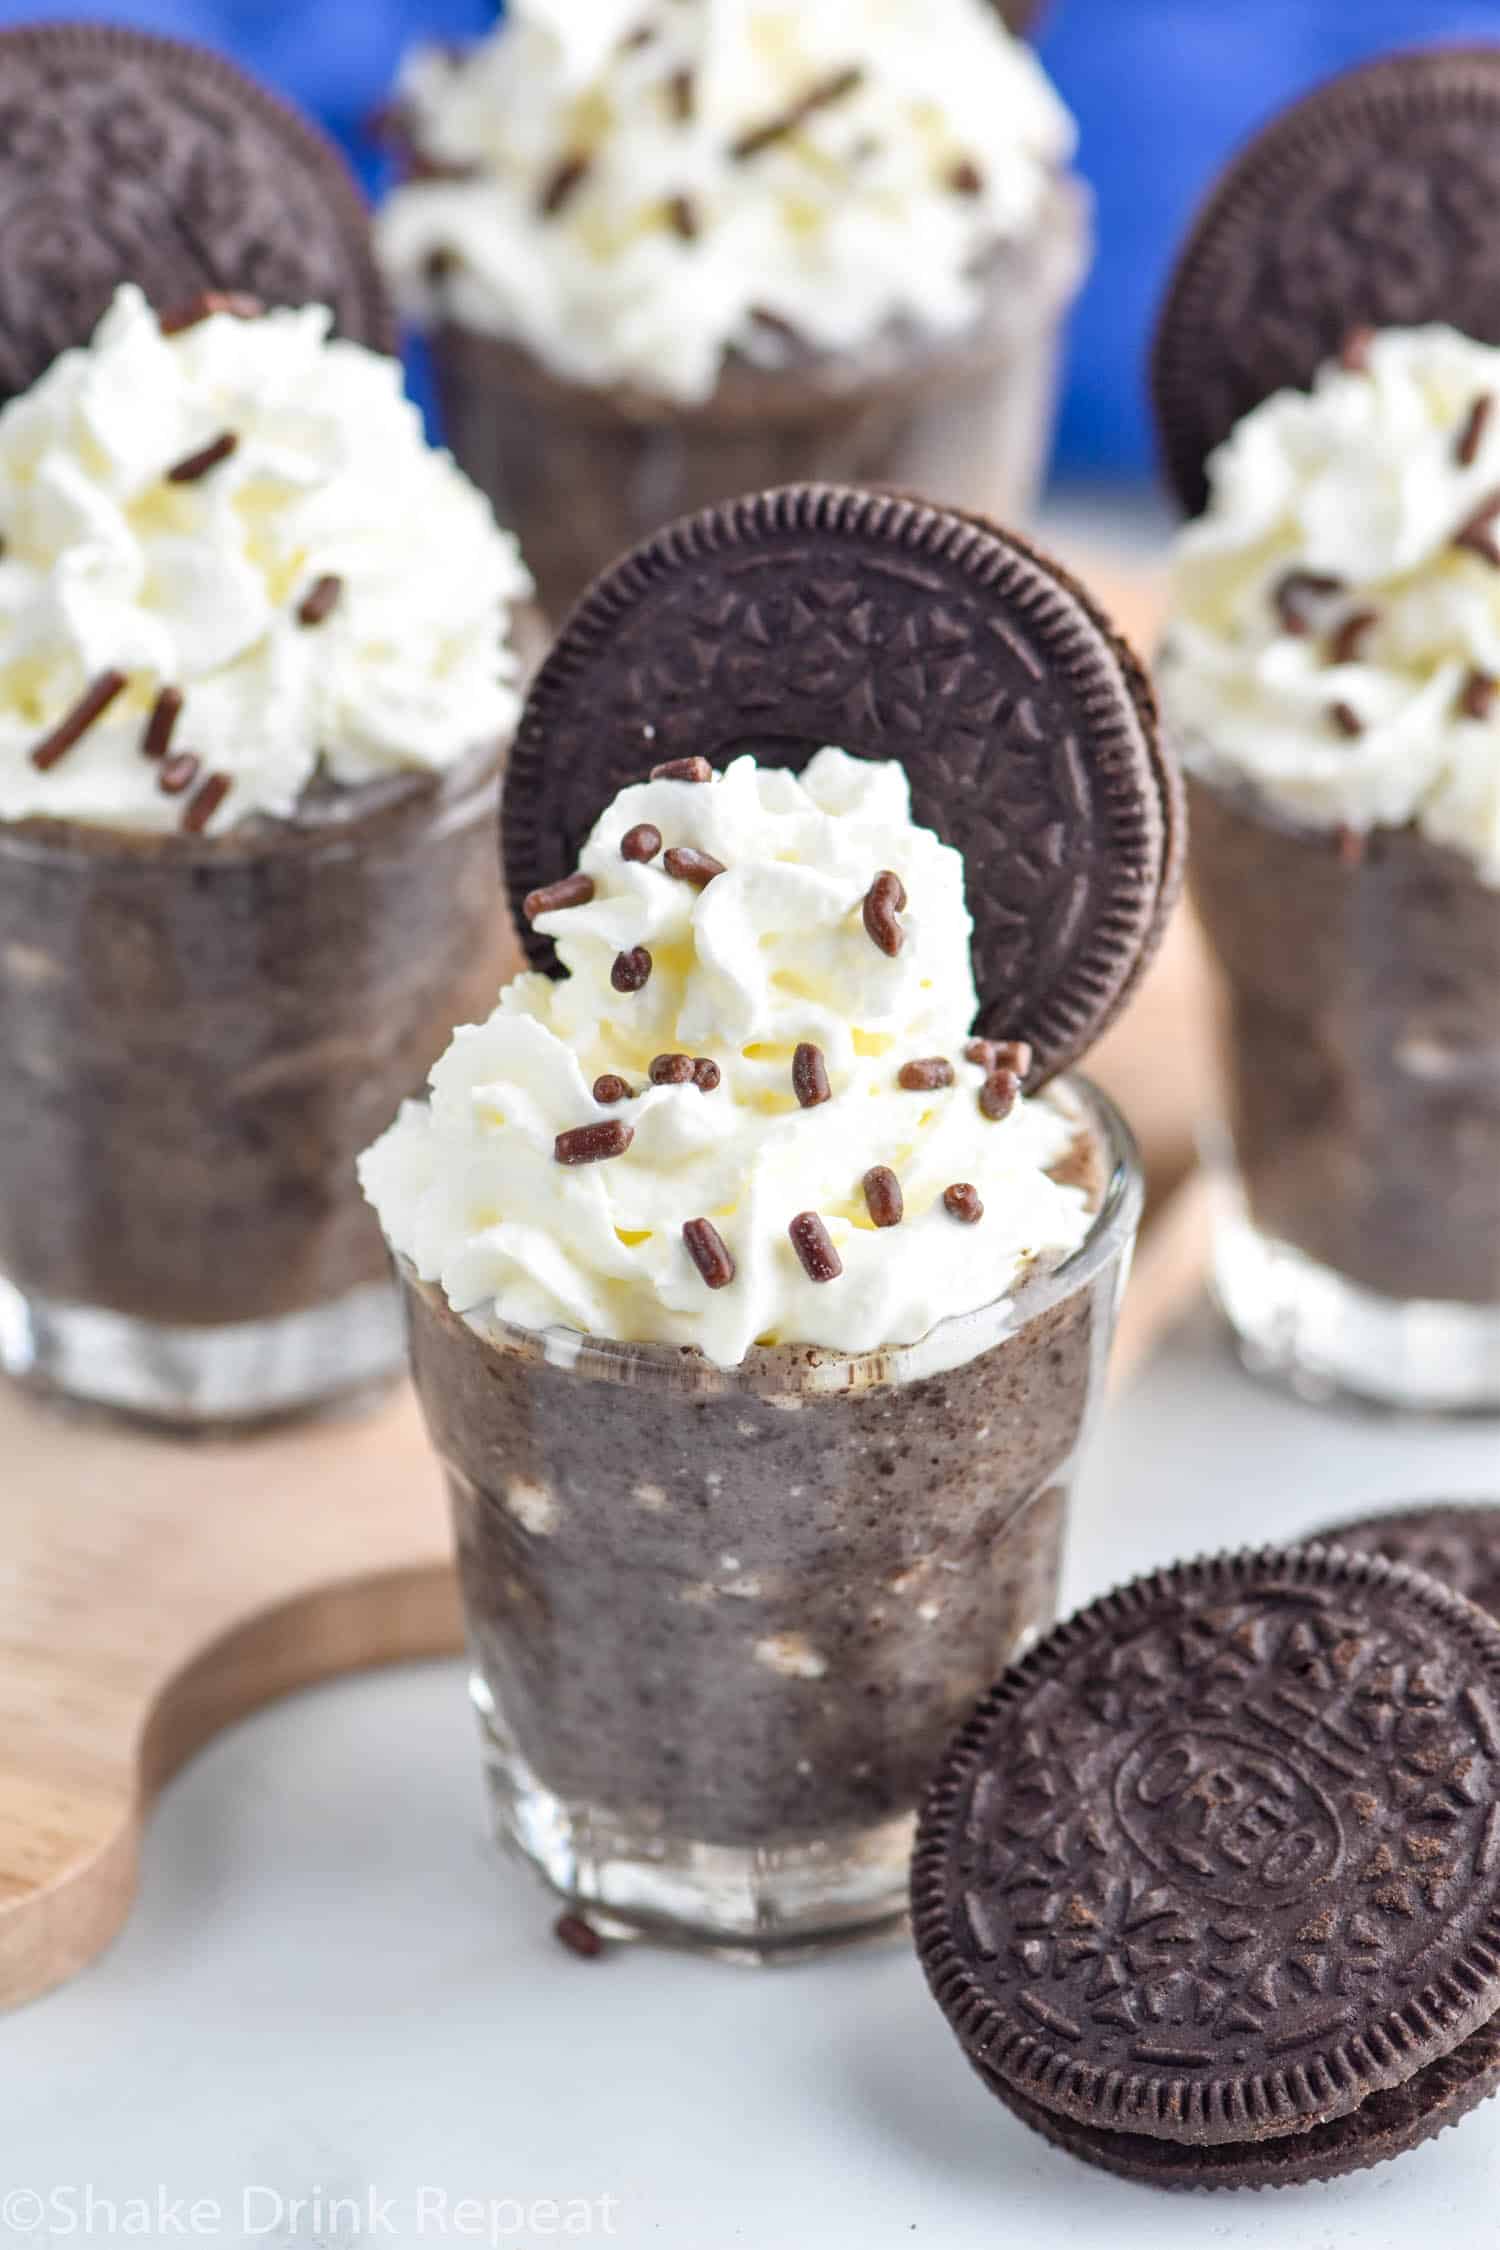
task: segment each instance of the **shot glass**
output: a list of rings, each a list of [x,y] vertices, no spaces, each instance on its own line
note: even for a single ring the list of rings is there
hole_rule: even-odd
[[[1250,797],[1197,782],[1192,785],[1193,896],[1223,977],[1226,1117],[1210,1138],[1218,1201],[1214,1256],[1216,1290],[1248,1364],[1319,1400],[1341,1393],[1421,1412],[1500,1408],[1500,889],[1482,881],[1472,862],[1409,827],[1341,837],[1299,827]]]
[[[396,1376],[405,1357],[400,1305],[378,1226],[358,1190],[354,1160],[406,1096],[417,1093],[456,1023],[485,1014],[511,961],[495,846],[497,755],[492,747],[439,781],[425,776],[329,797],[294,823],[257,822],[212,838],[148,836],[41,819],[0,827],[0,1366],[45,1392],[174,1427],[248,1423],[348,1400]]]
[[[456,1316],[440,1293],[404,1268],[415,1381],[451,1493],[479,1719],[497,1834],[558,1894],[610,1927],[754,1961],[850,1940],[900,1922],[915,1807],[946,1741],[982,1691],[1053,1619],[1070,1492],[1101,1385],[1142,1201],[1139,1167],[1126,1127],[1103,1097],[1077,1080],[1073,1091],[1096,1141],[1103,1198],[1083,1246],[986,1309],[942,1323],[920,1343],[856,1357],[799,1346],[757,1349],[728,1371],[687,1349],[521,1329],[482,1315]]]
[[[888,485],[1017,520],[1029,513],[1038,495],[1051,441],[1063,324],[1088,260],[1089,208],[1078,182],[1061,180],[1032,236],[995,253],[978,322],[957,338],[891,333],[862,354],[817,354],[787,339],[788,361],[772,367],[733,357],[712,396],[700,405],[679,406],[625,386],[608,389],[567,382],[522,348],[453,323],[439,325],[432,338],[433,369],[447,439],[459,461],[520,539],[546,612],[557,624],[601,569],[667,522],[744,492],[809,481]]]

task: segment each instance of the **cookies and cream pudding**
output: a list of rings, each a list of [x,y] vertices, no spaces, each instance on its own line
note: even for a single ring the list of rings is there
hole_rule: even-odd
[[[407,310],[520,342],[560,376],[591,385],[630,384],[685,404],[709,397],[731,352],[763,365],[786,362],[789,337],[818,352],[849,354],[898,325],[941,336],[973,324],[983,307],[982,267],[998,245],[1028,234],[1073,151],[1074,127],[1038,62],[983,0],[562,0],[515,0],[502,24],[470,51],[418,50],[399,85],[399,113],[421,161],[384,209],[377,239]]]
[[[258,815],[292,818],[314,779],[344,791],[408,774],[442,772],[511,731],[518,709],[510,620],[531,589],[514,541],[448,456],[428,446],[396,362],[331,334],[328,311],[208,303],[189,321],[160,320],[137,288],[123,286],[89,346],[65,352],[31,390],[0,412],[0,821],[41,817],[157,833],[221,834]]]
[[[1466,857],[1483,883],[1500,888],[1500,351],[1440,325],[1359,336],[1344,362],[1325,365],[1309,392],[1281,391],[1252,411],[1208,462],[1209,505],[1176,542],[1171,623],[1158,675],[1165,708],[1191,766],[1212,781],[1244,785],[1289,819],[1322,828],[1408,827]]]
[[[1081,1243],[1092,1221],[1089,1196],[1050,1175],[1071,1160],[1083,1128],[1064,1095],[1022,1096],[1029,1056],[969,1039],[977,1006],[961,856],[912,819],[906,771],[823,748],[798,776],[739,756],[721,776],[651,778],[622,792],[599,819],[574,875],[529,902],[533,926],[554,938],[567,975],[517,978],[487,1022],[461,1030],[434,1072],[430,1102],[412,1105],[363,1161],[363,1180],[394,1247],[461,1312],[478,1311],[525,1328],[696,1346],[719,1366],[736,1366],[753,1347],[801,1342],[853,1354],[917,1342],[942,1321],[1001,1300],[1040,1259],[1058,1260]]]

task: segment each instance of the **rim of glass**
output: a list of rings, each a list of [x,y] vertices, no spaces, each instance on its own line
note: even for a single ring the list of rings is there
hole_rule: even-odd
[[[436,1285],[422,1285],[406,1258],[395,1261],[406,1286],[437,1296],[443,1309],[479,1339],[597,1379],[638,1385],[649,1368],[652,1388],[705,1395],[753,1392],[763,1397],[830,1395],[908,1383],[953,1370],[1039,1319],[1057,1303],[1087,1287],[1134,1239],[1144,1202],[1144,1176],[1137,1141],[1116,1104],[1082,1073],[1068,1073],[1055,1084],[1077,1100],[1102,1141],[1109,1167],[1104,1193],[1085,1240],[1059,1263],[1024,1276],[1017,1286],[971,1311],[942,1319],[920,1340],[855,1354],[794,1342],[751,1350],[738,1365],[723,1368],[690,1345],[595,1336],[560,1326],[539,1330],[512,1324],[482,1310],[453,1314]]]

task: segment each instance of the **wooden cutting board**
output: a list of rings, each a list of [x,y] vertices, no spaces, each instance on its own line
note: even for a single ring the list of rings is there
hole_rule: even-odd
[[[361,1667],[458,1651],[462,1641],[441,1480],[406,1387],[371,1415],[242,1441],[179,1443],[59,1414],[0,1384],[0,2007],[17,2005],[75,1974],[113,1937],[129,1913],[141,1821],[155,1791],[214,1732],[282,1692]],[[1202,958],[1190,926],[1182,921],[1128,1018],[1090,1062],[1134,1118],[1159,1195],[1188,1168],[1191,1123],[1209,1067]],[[1132,1283],[1114,1368],[1125,1380],[1200,1282],[1203,1228],[1200,1194],[1190,1182],[1148,1232]],[[1140,594],[1124,587],[1117,606],[1139,613]]]

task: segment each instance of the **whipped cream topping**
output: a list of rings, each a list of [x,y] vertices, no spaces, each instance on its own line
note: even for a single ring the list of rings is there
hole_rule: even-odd
[[[1500,884],[1500,351],[1439,326],[1381,332],[1319,374],[1311,392],[1274,395],[1248,415],[1209,462],[1210,504],[1178,538],[1171,622],[1159,673],[1164,706],[1189,762],[1212,780],[1247,783],[1284,815],[1313,826],[1415,826],[1434,841],[1468,854],[1485,883]]]
[[[1033,54],[1006,30],[991,0],[588,0],[514,0],[501,27],[466,54],[419,49],[403,72],[398,111],[425,174],[392,195],[378,224],[384,261],[406,310],[521,342],[557,374],[590,385],[624,382],[683,403],[709,396],[729,350],[770,365],[784,363],[792,340],[825,352],[857,350],[897,322],[942,335],[972,322],[983,303],[978,270],[997,244],[1025,233],[1075,144],[1072,123]]]
[[[89,347],[66,352],[0,419],[0,819],[43,815],[146,831],[225,829],[258,813],[290,817],[319,766],[336,784],[356,786],[408,768],[443,768],[510,732],[517,714],[516,659],[505,642],[511,608],[531,591],[516,546],[448,456],[428,447],[396,363],[330,335],[331,315],[317,307],[238,319],[223,311],[167,335],[137,288],[122,287]]]
[[[564,1328],[621,1339],[694,1345],[721,1366],[737,1365],[754,1344],[804,1342],[853,1354],[920,1340],[941,1320],[1001,1301],[1036,1261],[1077,1248],[1092,1223],[1087,1195],[1048,1176],[1074,1150],[1081,1128],[1063,1096],[1018,1100],[997,1120],[980,1107],[987,1069],[963,1053],[976,1007],[961,856],[911,819],[907,778],[899,765],[860,763],[830,747],[797,776],[739,758],[711,784],[657,779],[625,789],[600,819],[581,856],[586,901],[537,916],[569,973],[518,977],[485,1024],[460,1029],[432,1074],[430,1102],[411,1104],[361,1162],[361,1180],[393,1246],[462,1313],[483,1311],[531,1329]],[[896,875],[906,895],[896,952],[872,939],[863,905],[878,872]],[[712,1288],[683,1228],[706,1219],[732,1263],[733,1279]],[[842,1271],[818,1281],[788,1231],[812,1213]],[[875,1225],[864,1180],[878,1166],[894,1173],[904,1210],[898,1224]],[[717,1084],[652,1082],[651,1063],[661,1055],[713,1063]],[[557,1137],[591,1130],[624,1152],[585,1163],[559,1162]],[[667,852],[687,848],[723,865],[702,888],[669,872]],[[939,1059],[952,1083],[903,1087],[902,1066]],[[657,830],[664,845],[649,860],[624,856],[622,841],[640,826]],[[967,1224],[947,1207],[947,1189],[973,1187],[983,1215]],[[642,948],[651,955],[647,979],[617,966]]]

